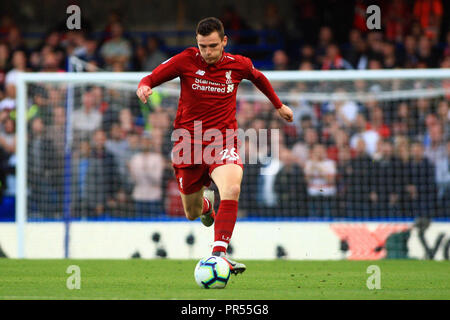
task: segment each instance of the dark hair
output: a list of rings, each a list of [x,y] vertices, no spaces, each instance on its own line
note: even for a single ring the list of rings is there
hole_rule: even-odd
[[[214,17],[207,17],[209,18],[202,19],[198,24],[196,30],[196,34],[202,35],[203,36],[207,36],[216,31],[217,31],[221,39],[223,39],[225,34],[224,33],[224,27],[221,21],[218,19]]]

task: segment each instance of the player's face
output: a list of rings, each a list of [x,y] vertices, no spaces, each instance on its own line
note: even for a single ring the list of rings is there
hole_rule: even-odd
[[[205,61],[209,64],[213,64],[219,60],[222,54],[223,50],[227,43],[227,39],[226,35],[222,40],[219,35],[216,31],[208,35],[204,36],[197,34],[197,41],[198,45],[201,55]]]

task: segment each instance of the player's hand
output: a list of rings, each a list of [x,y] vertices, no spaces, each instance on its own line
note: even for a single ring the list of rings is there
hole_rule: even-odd
[[[147,103],[148,96],[149,97],[152,93],[152,89],[148,86],[142,86],[138,88],[136,92],[137,96],[138,96],[142,103]]]
[[[283,104],[278,110],[278,112],[282,118],[289,122],[292,122],[293,120],[293,111],[287,106]]]

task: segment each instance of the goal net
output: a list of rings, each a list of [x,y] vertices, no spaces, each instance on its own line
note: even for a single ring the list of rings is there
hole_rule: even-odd
[[[265,72],[281,99],[294,110],[294,123],[284,122],[267,99],[250,82],[243,82],[238,89],[236,120],[244,133],[241,155],[244,160],[244,172],[239,203],[239,216],[260,219],[390,219],[424,217],[450,217],[450,176],[449,172],[450,134],[450,70],[413,70]],[[16,177],[18,222],[53,220],[117,220],[180,219],[184,214],[171,159],[171,134],[179,97],[179,82],[173,81],[156,88],[147,105],[140,103],[135,94],[138,81],[147,74],[129,73],[82,72],[54,74],[20,74],[17,91],[17,172]],[[257,132],[257,141],[252,140],[251,132]]]

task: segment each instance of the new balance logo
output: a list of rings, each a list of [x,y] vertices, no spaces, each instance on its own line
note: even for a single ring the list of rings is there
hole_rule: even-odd
[[[196,74],[202,76],[205,74],[205,71],[198,69],[200,70],[197,70]]]

